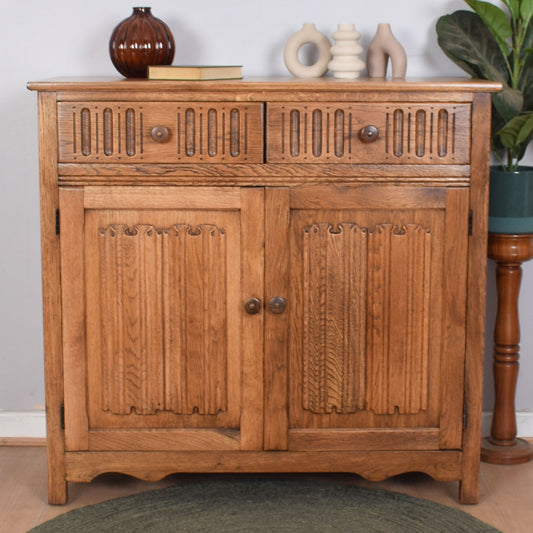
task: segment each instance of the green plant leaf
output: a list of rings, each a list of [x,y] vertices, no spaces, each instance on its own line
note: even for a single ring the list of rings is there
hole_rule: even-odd
[[[504,57],[494,37],[482,20],[477,14],[470,11],[456,11],[450,15],[446,15],[438,19],[436,27],[439,45],[446,55],[461,68],[474,77],[508,83],[508,72]]]
[[[523,111],[533,111],[533,54],[524,68],[524,70],[521,81],[521,87],[523,87],[524,101],[523,107]]]
[[[501,116],[504,122],[507,123],[516,117],[522,112],[524,104],[524,98],[522,92],[516,89],[512,89],[505,83],[502,92],[494,93],[492,100],[497,113]]]
[[[507,123],[503,128],[496,133],[505,147],[516,151],[520,149],[522,144],[527,144],[524,148],[524,152],[533,134],[533,112],[529,112],[520,114]]]
[[[507,14],[501,9],[493,4],[477,0],[464,0],[484,22],[495,38],[502,52],[505,56],[509,55],[510,49],[507,41],[512,35],[512,29]]]
[[[520,0],[502,0],[503,2],[508,8],[510,12],[512,17],[514,20],[518,20],[520,16]]]
[[[523,45],[522,53],[520,58],[523,63],[522,71],[519,82],[519,87],[522,88],[524,95],[524,111],[533,111],[533,19],[528,25]]]
[[[517,143],[522,143],[526,141],[530,137],[533,132],[533,111],[520,116],[525,116],[527,117],[520,129],[517,136]]]
[[[533,0],[522,0],[520,7],[520,15],[522,19],[525,23],[529,23],[533,16]]]

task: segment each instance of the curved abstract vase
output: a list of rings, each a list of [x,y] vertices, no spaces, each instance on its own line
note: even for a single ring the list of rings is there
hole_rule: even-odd
[[[328,64],[331,58],[330,53],[331,44],[327,37],[318,31],[313,23],[305,23],[300,31],[292,35],[287,42],[284,51],[284,60],[287,68],[292,75],[296,77],[305,78],[321,77],[328,71]],[[313,65],[305,65],[301,63],[298,57],[298,53],[301,47],[308,43],[314,44],[317,48],[318,52],[318,59]]]
[[[384,78],[386,75],[388,59],[391,59],[392,73],[392,78],[404,78],[406,73],[407,63],[406,52],[392,33],[390,24],[380,23],[377,30],[376,34],[369,45],[367,56],[367,67],[369,77],[375,77]]]
[[[168,65],[172,63],[175,49],[174,40],[169,28],[164,22],[152,15],[150,7],[134,7],[132,15],[118,24],[112,33],[109,44],[109,52],[114,66],[124,77],[139,78],[147,78],[147,67],[151,65]]]

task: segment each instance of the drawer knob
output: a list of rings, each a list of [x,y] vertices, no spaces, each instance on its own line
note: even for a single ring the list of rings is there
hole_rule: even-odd
[[[259,313],[261,308],[261,300],[257,298],[251,297],[253,298],[248,298],[244,303],[244,309],[247,313],[252,315],[255,314]]]
[[[167,142],[169,138],[169,132],[167,128],[163,126],[157,126],[152,129],[152,130],[151,134],[154,141],[161,143]]]
[[[359,135],[362,142],[367,143],[371,143],[376,141],[379,137],[379,131],[377,127],[373,125],[367,125],[361,129]]]
[[[269,302],[269,308],[271,312],[278,314],[283,313],[286,307],[286,300],[282,297],[276,296],[278,297],[273,297]]]

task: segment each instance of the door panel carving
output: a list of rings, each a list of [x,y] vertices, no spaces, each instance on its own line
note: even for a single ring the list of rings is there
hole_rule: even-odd
[[[415,414],[427,408],[427,364],[429,344],[429,295],[431,232],[416,223],[400,227],[390,223],[367,228],[351,223],[332,224],[320,223],[304,228],[303,243],[303,299],[304,303],[303,332],[303,408],[317,414],[338,413],[346,414],[366,409],[378,414]],[[366,386],[380,382],[380,388]]]

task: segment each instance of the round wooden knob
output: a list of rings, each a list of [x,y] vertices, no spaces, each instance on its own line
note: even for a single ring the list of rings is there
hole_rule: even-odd
[[[379,131],[377,127],[373,125],[367,125],[361,129],[359,135],[362,142],[367,143],[375,142],[379,137]]]
[[[253,298],[248,298],[244,303],[244,310],[249,314],[256,314],[260,312],[261,308],[261,300],[257,298],[251,297]]]
[[[283,313],[286,307],[286,300],[282,297],[276,296],[278,297],[273,297],[269,302],[269,308],[271,312],[278,314]]]
[[[167,142],[169,138],[169,131],[166,127],[162,126],[157,126],[152,129],[152,130],[151,134],[154,141],[162,143]]]

